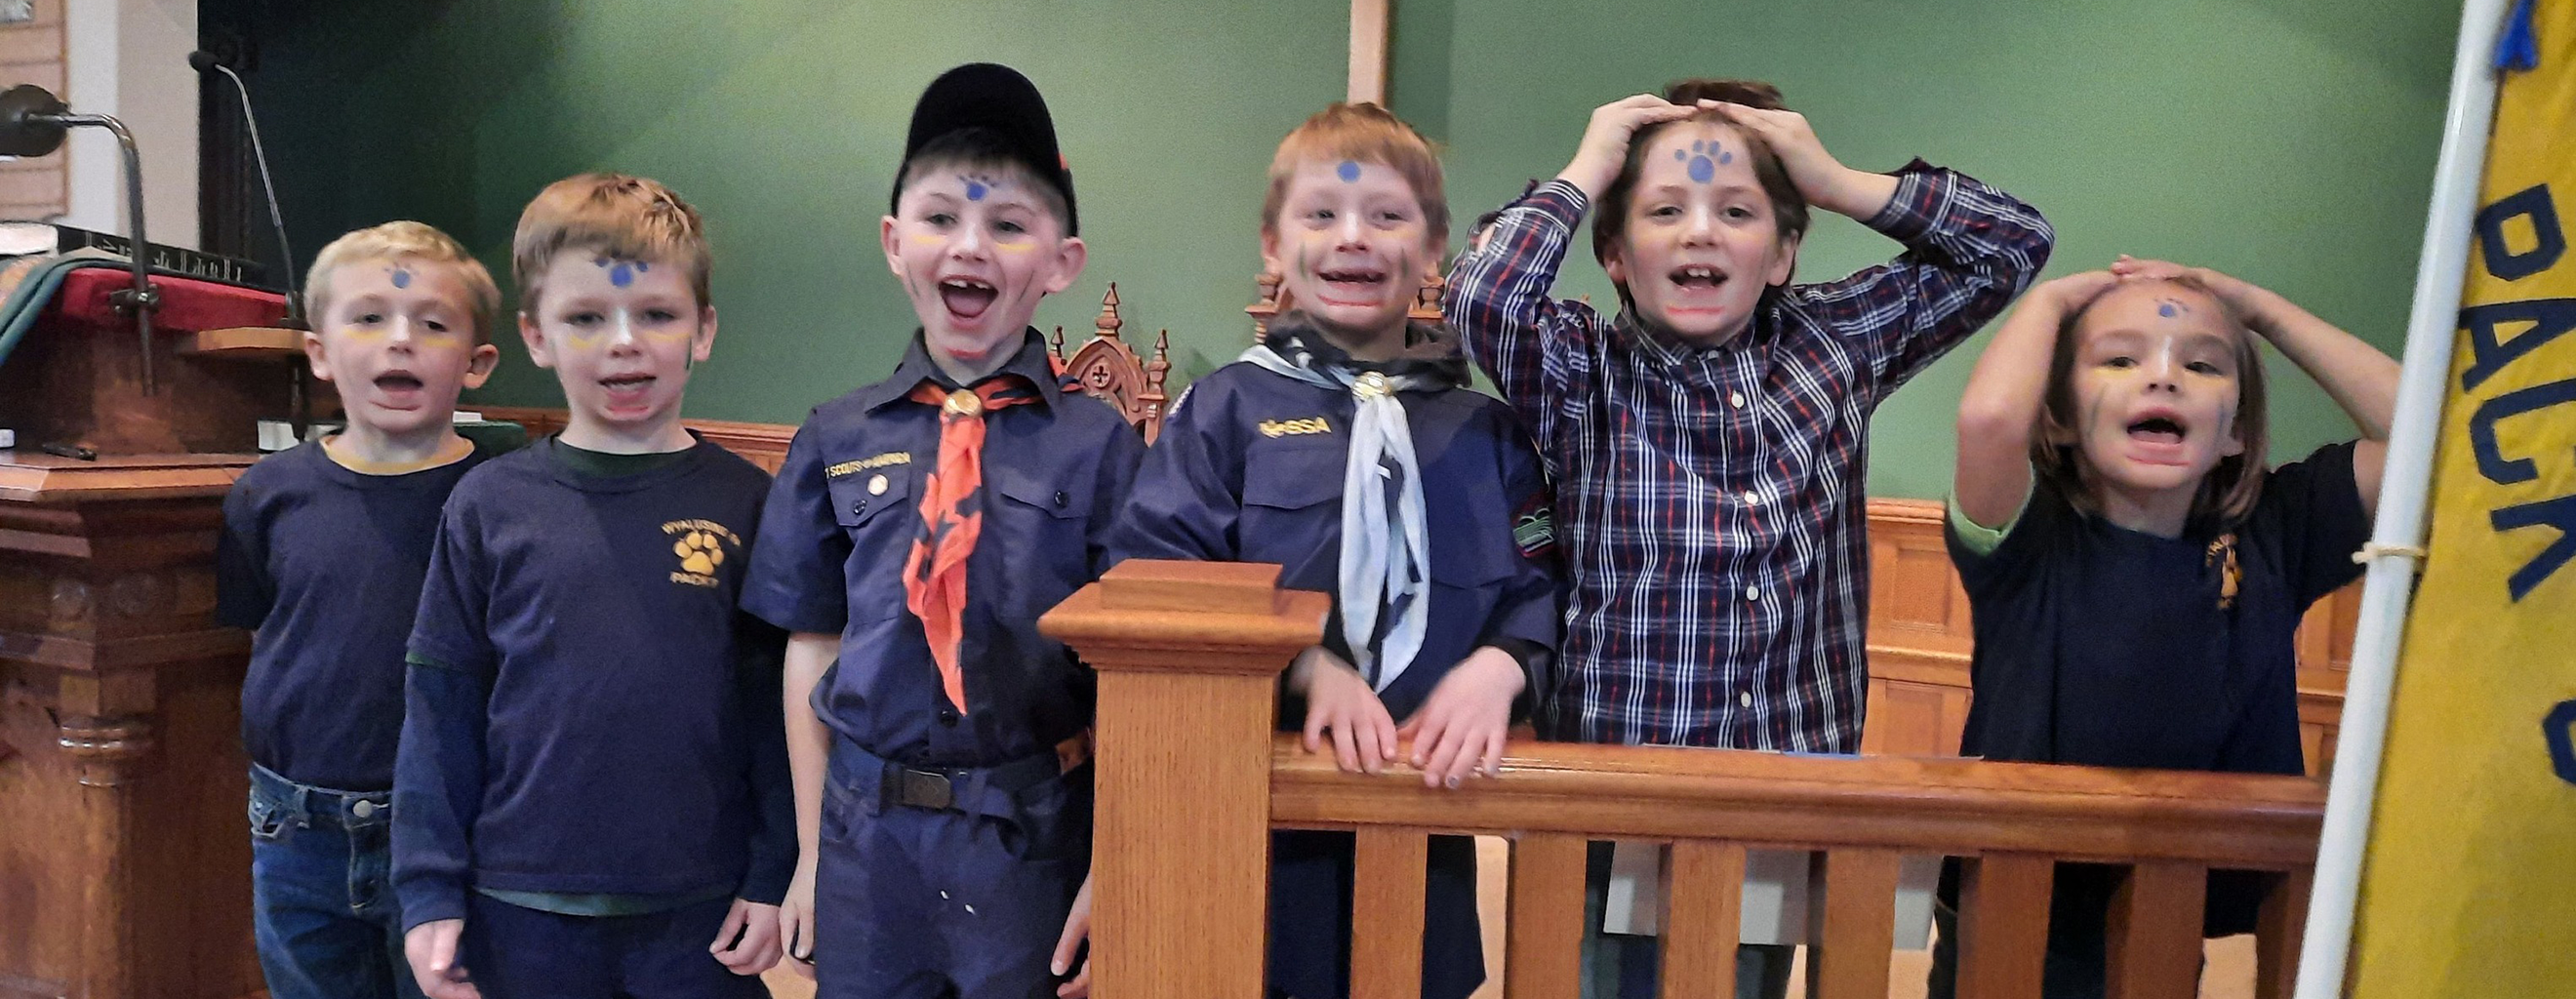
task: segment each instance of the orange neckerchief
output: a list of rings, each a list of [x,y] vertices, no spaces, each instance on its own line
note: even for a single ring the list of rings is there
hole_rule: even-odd
[[[903,570],[908,609],[920,619],[947,697],[962,715],[969,709],[959,655],[963,615],[967,602],[967,563],[981,531],[981,457],[986,434],[985,412],[1040,401],[1040,393],[1022,377],[1006,375],[989,378],[972,388],[951,390],[925,379],[907,398],[942,409],[937,468],[928,476],[920,507],[922,523]]]

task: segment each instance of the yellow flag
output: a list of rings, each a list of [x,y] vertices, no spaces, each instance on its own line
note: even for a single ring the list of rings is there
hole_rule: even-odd
[[[2576,1],[2522,3],[2506,46],[2536,57],[2537,65],[2501,76],[2433,482],[2427,562],[2405,636],[2361,891],[2352,994],[2357,999],[2576,997],[2576,751],[2569,747],[2576,716],[2576,251]]]

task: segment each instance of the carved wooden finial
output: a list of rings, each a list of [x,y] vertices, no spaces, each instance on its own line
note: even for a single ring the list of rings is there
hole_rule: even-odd
[[[1253,343],[1259,344],[1266,334],[1268,322],[1282,310],[1281,287],[1284,279],[1281,275],[1271,272],[1265,272],[1258,275],[1256,280],[1259,296],[1256,302],[1243,310],[1254,319]]]
[[[1118,330],[1123,326],[1123,320],[1118,311],[1119,299],[1116,282],[1111,282],[1105,295],[1101,311],[1095,322],[1098,334],[1102,338],[1115,340],[1119,338]]]
[[[1064,345],[1064,327],[1059,324],[1054,327],[1051,339],[1051,350],[1055,358],[1060,362],[1065,360]]]
[[[1441,299],[1446,283],[1445,278],[1435,270],[1425,274],[1422,286],[1417,292],[1416,302],[1409,312],[1409,318],[1436,323],[1443,321]]]

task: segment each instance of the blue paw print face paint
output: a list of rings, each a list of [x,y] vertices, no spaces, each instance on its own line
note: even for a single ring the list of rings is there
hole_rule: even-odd
[[[2159,300],[2157,312],[2159,316],[2165,318],[2175,318],[2187,311],[2177,302],[2170,300]]]
[[[391,284],[398,289],[408,288],[412,282],[413,274],[408,268],[396,267],[391,269],[389,277]]]
[[[1343,183],[1355,183],[1361,178],[1361,166],[1353,160],[1343,160],[1336,168],[1336,175]]]
[[[1005,182],[986,175],[961,175],[964,193],[968,201],[981,202],[1005,186]]]
[[[1697,183],[1706,184],[1713,179],[1716,165],[1733,162],[1733,154],[1715,140],[1693,141],[1689,150],[1675,149],[1674,154],[1675,161],[1685,161],[1688,178]]]
[[[630,287],[638,274],[649,272],[649,263],[644,261],[631,261],[602,255],[593,262],[598,266],[607,269],[611,285],[620,288]]]

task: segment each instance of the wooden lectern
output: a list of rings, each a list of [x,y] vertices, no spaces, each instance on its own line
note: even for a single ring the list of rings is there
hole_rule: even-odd
[[[200,350],[200,331],[275,325],[286,311],[279,294],[163,276],[155,342],[158,392],[142,393],[134,321],[108,304],[107,294],[131,281],[119,267],[72,271],[0,368],[0,426],[17,430],[18,448],[0,451],[0,999],[238,999],[263,990],[251,940],[245,760],[239,741],[239,690],[249,645],[246,633],[216,625],[213,559],[223,493],[255,456],[255,418],[285,418],[292,389],[284,335],[244,348],[239,332]],[[89,446],[99,455],[88,461],[41,453],[42,443]]]

